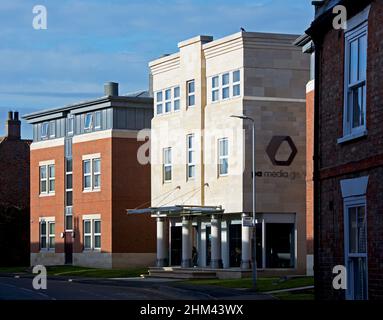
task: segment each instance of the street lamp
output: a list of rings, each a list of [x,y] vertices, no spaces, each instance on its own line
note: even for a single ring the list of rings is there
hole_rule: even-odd
[[[255,151],[255,120],[252,118],[244,115],[240,116],[232,115],[231,118],[237,118],[243,120],[248,120],[252,122],[252,189],[253,202],[252,200],[253,207],[252,230],[253,228],[252,245],[252,263],[253,287],[256,291],[257,275],[256,250],[256,184]]]

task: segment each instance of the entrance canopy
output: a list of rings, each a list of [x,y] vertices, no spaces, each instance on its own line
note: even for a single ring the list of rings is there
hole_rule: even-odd
[[[209,216],[217,214],[221,214],[225,212],[224,211],[221,206],[201,206],[179,205],[174,206],[162,207],[157,207],[141,209],[127,210],[127,214],[151,214],[152,217],[173,217],[194,216]]]

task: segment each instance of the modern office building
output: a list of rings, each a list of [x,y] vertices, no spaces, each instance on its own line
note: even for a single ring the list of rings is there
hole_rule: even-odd
[[[251,266],[251,229],[242,225],[242,219],[252,215],[252,122],[231,117],[245,115],[254,119],[256,131],[256,211],[257,217],[256,240],[257,264],[260,269],[272,272],[306,274],[306,242],[306,95],[305,88],[309,78],[309,57],[292,44],[298,36],[290,35],[241,32],[216,40],[209,36],[198,36],[178,44],[179,52],[165,56],[150,63],[154,95],[154,117],[152,121],[151,156],[151,169],[152,207],[141,212],[150,212],[157,221],[157,266],[181,266],[185,268],[196,266],[203,268],[249,270]]]
[[[143,203],[150,202],[150,165],[140,165],[137,159],[137,152],[143,142],[137,141],[137,131],[149,127],[153,114],[152,108],[153,100],[146,91],[120,97],[118,93],[118,83],[107,83],[104,97],[63,107],[41,111],[23,117],[33,125],[33,142],[31,146],[31,264],[56,265],[69,264],[93,267],[116,268],[151,265],[155,260],[155,222],[148,216],[127,216],[125,208],[134,208]]]
[[[29,250],[29,201],[30,183],[29,179],[30,157],[30,145],[33,141],[21,138],[21,123],[18,112],[9,111],[5,127],[5,135],[0,138],[0,244],[0,248],[1,254],[0,265],[5,266],[24,265],[28,262]]]
[[[383,221],[382,217],[383,209],[383,111],[380,100],[383,96],[381,77],[383,66],[383,40],[381,28],[383,20],[383,1],[328,1],[316,2],[316,16],[310,27],[306,32],[314,42],[316,59],[314,140],[314,201],[315,259],[315,287],[319,299],[379,300],[383,298]],[[346,290],[336,290],[333,286],[333,269],[340,266],[345,267],[347,272]],[[342,12],[346,12],[346,20],[340,21],[338,9],[333,14],[333,8],[338,5],[342,5]]]

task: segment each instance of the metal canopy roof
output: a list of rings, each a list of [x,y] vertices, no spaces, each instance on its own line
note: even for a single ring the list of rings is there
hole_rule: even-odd
[[[155,207],[151,208],[127,210],[127,214],[150,214],[154,217],[172,217],[191,216],[212,215],[225,213],[221,206],[199,206],[179,205],[174,206],[162,207]]]

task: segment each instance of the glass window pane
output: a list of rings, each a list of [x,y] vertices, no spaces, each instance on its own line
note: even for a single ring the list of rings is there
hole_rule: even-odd
[[[93,115],[91,114],[86,114],[85,119],[85,126],[84,124],[85,129],[91,129],[93,120]]]
[[[172,177],[171,167],[169,166],[165,166],[165,178],[164,176],[165,181],[171,181]]]
[[[90,176],[85,176],[84,181],[84,188],[91,188],[91,176],[89,175]]]
[[[219,78],[220,77],[216,76],[212,78],[212,88],[217,88],[219,85]]]
[[[194,81],[190,81],[189,83],[188,81],[188,93],[194,93],[195,91],[195,85]]]
[[[90,164],[90,160],[85,160],[84,163],[84,172],[85,174],[89,174],[91,173]]]
[[[349,252],[352,253],[356,253],[358,252],[357,243],[357,231],[356,208],[350,208],[348,209],[349,217]]]
[[[46,166],[42,166],[41,168],[40,166],[40,178],[42,179],[46,179],[47,176],[46,171]]]
[[[101,247],[101,236],[97,235],[94,237],[95,244],[94,245],[95,249],[100,249]]]
[[[46,193],[47,191],[47,181],[45,180],[43,181],[41,181],[40,190],[41,193]]]
[[[94,187],[96,188],[100,188],[101,182],[101,176],[98,174],[94,176]]]
[[[180,110],[180,100],[175,100],[174,103],[174,110],[176,111]]]
[[[71,172],[73,171],[72,164],[72,160],[70,159],[66,161],[66,170],[67,172]]]
[[[84,248],[86,249],[90,249],[91,247],[91,237],[90,235],[88,236],[84,236]]]
[[[55,180],[49,180],[49,192],[54,192],[55,190]]]
[[[358,217],[358,252],[361,253],[366,253],[367,251],[367,239],[366,228],[366,224],[365,207],[360,207],[357,209]]]
[[[66,216],[66,230],[73,230],[73,216],[69,215],[71,216]]]
[[[100,128],[101,126],[101,112],[99,111],[95,113],[95,126],[96,128]]]
[[[222,83],[223,87],[224,85],[228,85],[230,80],[229,80],[230,78],[229,73],[225,73],[227,74],[222,75]]]
[[[93,162],[94,168],[94,172],[98,172],[97,173],[101,172],[100,161],[100,159],[94,159]]]
[[[51,121],[49,125],[49,133],[50,137],[55,137],[55,121]]]
[[[359,81],[366,80],[367,58],[367,35],[365,35],[360,38],[359,39]]]
[[[46,222],[41,222],[40,227],[41,225],[40,229],[41,235],[46,235],[46,230],[47,232],[46,227]]]
[[[239,85],[234,85],[233,88],[233,96],[240,96],[240,85],[238,84]]]
[[[195,96],[193,95],[191,96],[189,96],[188,99],[188,106],[194,106],[195,104]]]
[[[66,174],[66,189],[72,189],[73,187],[73,178],[72,174],[68,174],[67,176]]]
[[[165,111],[166,113],[171,112],[171,102],[166,102],[165,105]]]
[[[157,92],[157,102],[162,102],[162,90],[161,92]]]
[[[214,90],[212,93],[212,101],[218,101],[219,99],[219,90]]]
[[[180,87],[175,87],[174,90],[174,98],[179,98],[180,96]]]
[[[195,166],[193,165],[189,166],[188,167],[188,177],[191,178],[195,177]]]
[[[84,223],[84,233],[89,234],[91,231],[91,225],[89,220],[85,220]]]
[[[162,114],[162,104],[157,104],[157,114]]]
[[[234,71],[233,74],[233,82],[239,82],[240,80],[240,71],[238,70],[239,71]]]
[[[97,220],[95,221],[94,222],[94,233],[101,233],[101,221]]]
[[[71,191],[67,192],[66,193],[66,205],[68,206],[72,206],[73,204],[73,192]]]
[[[55,223],[49,223],[49,233],[50,235],[54,235],[55,233]]]
[[[222,99],[228,99],[230,95],[229,88],[228,86],[227,88],[223,88],[222,91]]]
[[[45,236],[42,236],[41,239],[40,245],[41,249],[46,249],[46,241],[47,241]]]
[[[55,176],[55,167],[54,165],[50,165],[48,168],[49,168],[49,178],[54,178]]]
[[[165,100],[170,100],[171,98],[171,89],[167,89],[165,92]]]
[[[358,79],[358,40],[354,40],[354,41],[350,43],[350,72],[350,76],[349,78],[350,84],[356,83]]]

